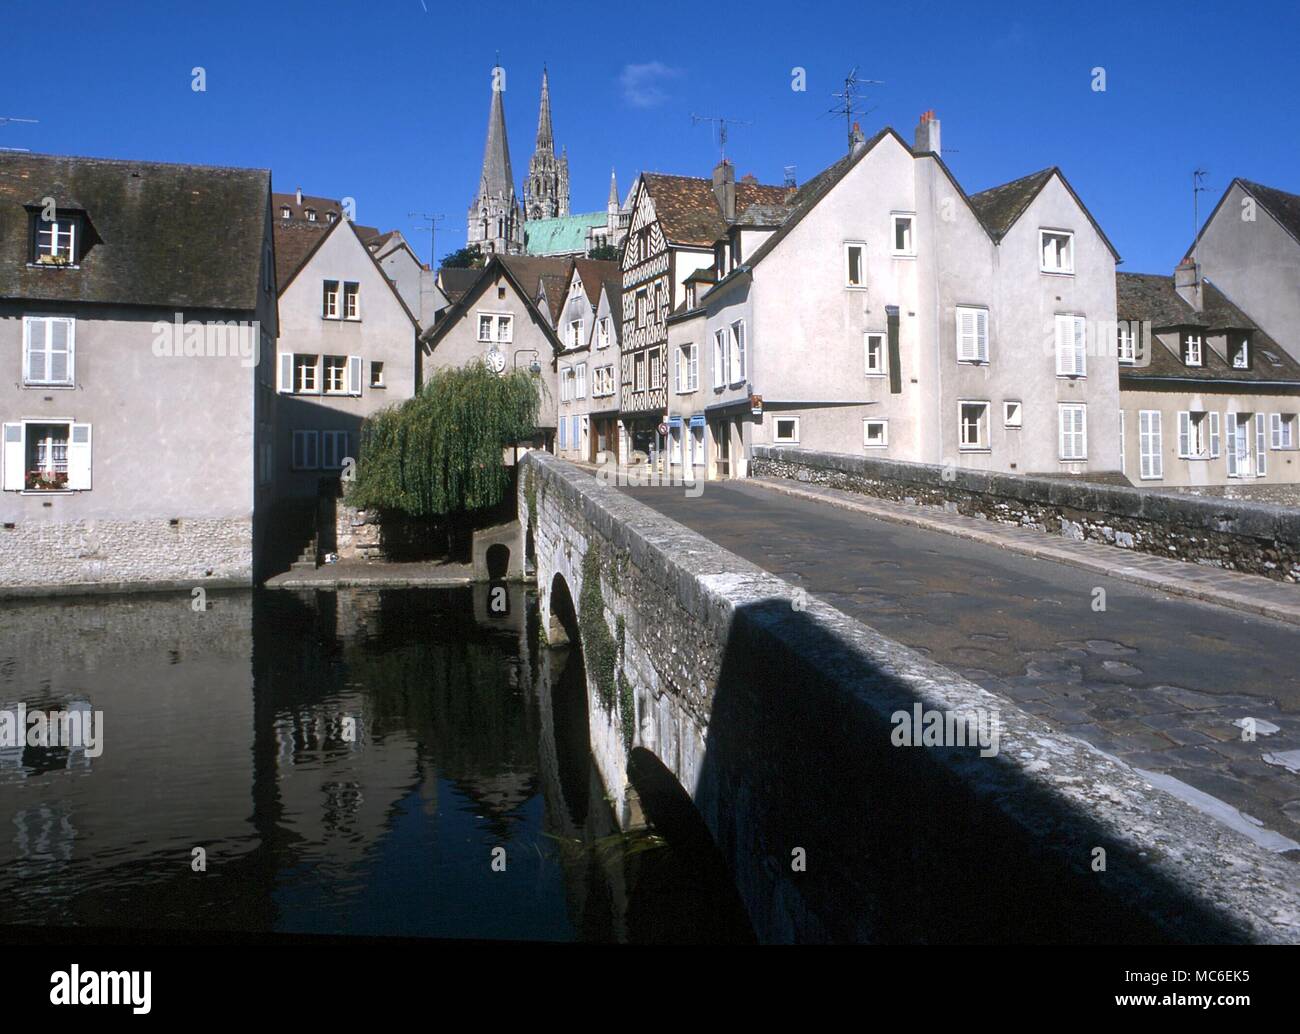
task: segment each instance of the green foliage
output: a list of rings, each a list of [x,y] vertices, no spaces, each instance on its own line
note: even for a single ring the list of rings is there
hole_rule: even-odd
[[[480,245],[474,244],[454,251],[443,257],[441,264],[441,268],[482,268],[484,264],[484,258]]]
[[[590,250],[587,257],[592,260],[613,261],[618,261],[620,258],[620,249],[614,245],[604,244],[595,247]]]
[[[604,602],[600,579],[601,567],[599,550],[592,546],[585,555],[582,566],[583,582],[579,600],[579,622],[585,661],[595,683],[600,701],[606,710],[612,710],[616,701],[615,674],[619,659],[619,647],[610,632],[604,616]]]
[[[358,508],[398,511],[420,518],[494,507],[502,500],[510,481],[502,450],[534,434],[540,405],[540,382],[521,370],[498,376],[479,361],[463,367],[436,370],[417,396],[371,415],[363,424],[357,476],[347,501]]]

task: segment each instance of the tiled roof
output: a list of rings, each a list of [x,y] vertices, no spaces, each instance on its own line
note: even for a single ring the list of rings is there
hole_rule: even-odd
[[[527,256],[563,256],[587,253],[587,231],[593,227],[607,225],[608,214],[603,212],[585,213],[550,219],[530,220],[524,222],[525,251]]]
[[[977,215],[995,241],[1000,241],[1020,217],[1042,188],[1057,170],[1053,167],[1036,172],[993,188],[971,195],[969,200]]]
[[[482,270],[477,268],[443,267],[438,272],[438,280],[441,289],[450,302],[455,302],[472,287]]]
[[[332,226],[343,219],[343,206],[339,200],[318,196],[302,195],[302,203],[298,204],[297,193],[274,192],[272,196],[272,220],[276,251],[276,267],[278,290],[282,291],[292,280]],[[375,227],[355,225],[356,232],[364,243],[370,244],[381,235]],[[313,211],[316,217],[313,221],[307,217],[308,211]],[[286,218],[282,212],[287,208],[291,214]]]
[[[0,298],[250,310],[258,304],[271,175],[265,170],[63,156],[0,152]],[[89,246],[76,269],[33,268],[29,263],[31,214],[47,197],[53,197],[59,207],[83,211],[89,224],[84,236]]]
[[[621,327],[622,311],[621,307],[622,291],[622,282],[620,274],[602,280],[602,285],[609,301],[611,317],[615,328],[616,335],[621,334]],[[614,263],[616,269],[618,264]]]
[[[1117,315],[1120,320],[1150,322],[1153,332],[1193,326],[1208,331],[1243,329],[1251,332],[1252,363],[1250,369],[1237,369],[1207,346],[1203,348],[1204,367],[1188,367],[1180,355],[1153,336],[1151,340],[1149,362],[1143,365],[1119,367],[1122,379],[1150,379],[1219,380],[1249,382],[1293,382],[1300,388],[1300,365],[1211,282],[1203,279],[1203,308],[1199,313],[1177,293],[1173,277],[1151,274],[1116,273]]]
[[[709,246],[725,235],[728,226],[714,192],[711,179],[643,172],[642,178],[654,203],[655,214],[667,239],[674,244]],[[786,187],[743,182],[735,183],[737,220],[742,219],[749,208],[755,205],[782,205],[788,192]]]
[[[600,289],[603,282],[619,279],[620,267],[619,263],[611,261],[574,258],[574,265],[581,280],[590,304],[594,307],[598,305]]]
[[[539,287],[544,287],[548,279],[560,279],[562,288],[564,282],[563,271],[572,260],[566,259],[493,255],[483,269],[457,270],[442,270],[443,275],[449,272],[463,272],[472,274],[474,279],[469,289],[464,291],[443,315],[441,319],[421,335],[420,341],[431,350],[460,319],[474,302],[495,279],[499,272],[503,272],[543,330],[557,355],[565,349],[554,330],[554,317],[539,309],[537,304]]]

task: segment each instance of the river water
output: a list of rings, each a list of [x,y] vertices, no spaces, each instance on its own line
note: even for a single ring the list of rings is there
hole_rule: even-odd
[[[514,588],[507,617],[491,617],[481,588],[213,593],[199,610],[188,595],[0,603],[0,713],[88,710],[102,715],[101,741],[88,749],[21,742],[0,748],[0,922],[44,926],[315,933],[490,939],[648,943],[746,941],[753,936],[728,899],[729,885],[693,845],[667,842],[652,830],[620,835],[589,756],[583,675],[577,651],[539,649],[535,599]]]

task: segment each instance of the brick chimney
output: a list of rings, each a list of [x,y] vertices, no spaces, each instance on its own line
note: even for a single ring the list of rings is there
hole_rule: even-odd
[[[734,167],[723,158],[713,170],[712,178],[713,190],[718,203],[727,222],[731,223],[735,220],[736,210],[736,196]]]
[[[940,123],[932,108],[922,113],[915,131],[914,142],[914,150],[919,153],[931,152],[937,155],[941,155],[940,131]]]
[[[850,135],[850,153],[856,155],[865,147],[866,140],[865,134],[858,123],[854,122]]]
[[[1199,313],[1203,310],[1203,293],[1199,266],[1190,255],[1175,268],[1174,279],[1175,288],[1180,297]]]
[[[303,200],[302,188],[298,187],[296,191],[296,203],[297,207],[301,208]]]

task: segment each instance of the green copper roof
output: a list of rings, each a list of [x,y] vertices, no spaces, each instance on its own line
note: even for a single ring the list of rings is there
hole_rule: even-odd
[[[531,256],[548,256],[574,254],[585,255],[587,248],[586,241],[588,228],[606,225],[608,220],[607,212],[600,212],[577,214],[559,218],[526,221],[524,225],[525,239],[525,254]]]

